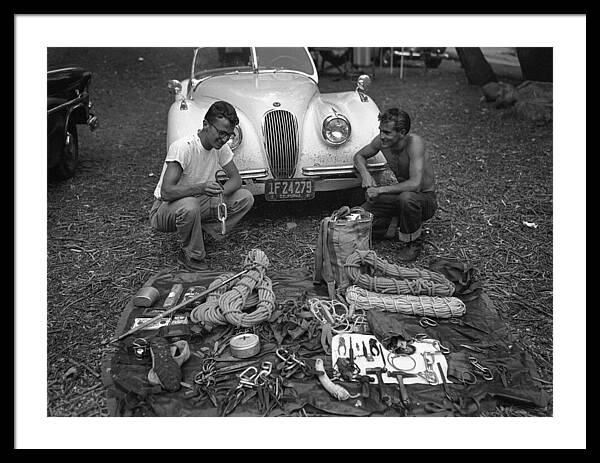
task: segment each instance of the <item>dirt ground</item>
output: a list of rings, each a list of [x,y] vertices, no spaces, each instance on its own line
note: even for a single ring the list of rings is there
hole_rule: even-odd
[[[47,55],[49,64],[77,64],[93,72],[91,94],[101,126],[93,133],[81,126],[79,131],[82,162],[74,179],[47,185],[48,377],[47,416],[107,416],[106,394],[99,377],[103,341],[114,335],[117,321],[126,304],[148,278],[164,268],[176,266],[177,237],[151,231],[147,217],[165,154],[167,111],[172,100],[165,85],[169,79],[187,77],[193,51],[188,48],[52,48]],[[414,132],[424,136],[437,174],[439,210],[427,224],[426,247],[414,266],[425,268],[434,257],[457,258],[475,267],[476,274],[516,341],[530,351],[538,367],[540,384],[552,395],[553,371],[553,259],[552,124],[540,125],[520,118],[509,109],[500,110],[480,100],[480,89],[468,85],[463,71],[457,61],[444,61],[438,69],[426,69],[420,63],[407,65],[403,77],[378,68],[369,94],[381,108],[397,105],[412,114]],[[321,194],[318,201],[279,204],[259,201],[230,238],[221,243],[207,242],[208,262],[213,269],[238,270],[248,250],[258,247],[266,253],[274,270],[312,268],[319,221],[345,202],[343,194]],[[353,90],[353,80],[332,73],[321,77],[321,92]],[[525,410],[514,407],[499,407],[495,416],[552,416],[552,400],[546,410]],[[377,255],[394,263],[395,242],[374,243]]]

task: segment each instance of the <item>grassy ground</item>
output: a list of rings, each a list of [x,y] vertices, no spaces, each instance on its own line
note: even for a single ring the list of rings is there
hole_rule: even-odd
[[[82,65],[93,73],[92,96],[101,124],[96,133],[80,128],[82,164],[75,178],[48,186],[47,198],[48,268],[48,389],[47,412],[49,416],[107,416],[106,393],[98,376],[103,349],[99,342],[113,335],[119,314],[144,281],[163,268],[174,266],[178,246],[175,236],[152,232],[147,219],[153,193],[165,154],[166,113],[171,101],[165,85],[169,79],[186,77],[191,58],[191,49],[49,49],[49,63]],[[444,61],[439,69],[426,69],[420,65],[405,67],[403,80],[377,68],[370,94],[381,108],[398,105],[412,114],[414,132],[424,136],[436,170],[440,208],[428,225],[425,250],[415,265],[424,267],[436,256],[460,259],[474,266],[484,287],[515,339],[530,351],[539,368],[540,383],[552,395],[553,329],[553,278],[552,125],[539,125],[519,118],[510,110],[500,110],[480,101],[480,89],[467,85],[464,73],[456,62]],[[238,270],[242,256],[256,246],[268,255],[273,269],[312,268],[319,220],[344,203],[342,195],[328,194],[309,204],[297,203],[281,205],[258,201],[233,237],[219,244],[207,241],[208,261],[212,268]],[[321,92],[352,90],[354,86],[350,80],[333,74],[321,77]],[[511,407],[498,408],[497,416],[552,415],[552,401],[547,409],[532,412]],[[395,243],[387,242],[374,244],[379,256],[394,262]]]

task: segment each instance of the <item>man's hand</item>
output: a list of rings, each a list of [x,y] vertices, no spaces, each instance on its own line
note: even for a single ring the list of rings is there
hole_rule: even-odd
[[[209,181],[211,182],[207,182],[204,186],[204,193],[206,196],[213,197],[220,195],[223,191],[223,187],[218,182],[214,181]]]
[[[368,187],[366,191],[366,196],[367,200],[372,200],[376,198],[380,193],[380,192],[378,187]]]
[[[363,188],[367,188],[376,187],[377,185],[376,181],[374,179],[371,175],[365,175],[362,180],[362,186]]]

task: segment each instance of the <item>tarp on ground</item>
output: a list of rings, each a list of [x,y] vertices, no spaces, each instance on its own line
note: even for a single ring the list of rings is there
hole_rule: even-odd
[[[506,325],[499,316],[488,297],[482,292],[476,298],[466,301],[466,314],[460,319],[483,328],[489,335],[441,321],[437,326],[424,328],[419,323],[419,317],[394,313],[384,314],[402,324],[404,331],[412,336],[424,332],[451,350],[446,356],[451,383],[447,385],[455,401],[448,401],[441,385],[407,384],[407,391],[412,403],[410,416],[480,416],[500,404],[536,408],[547,407],[549,397],[534,378],[538,376],[536,366],[530,354],[512,338]],[[157,336],[157,330],[141,330],[113,344],[105,353],[102,364],[103,380],[108,391],[110,416],[151,416],[168,417],[219,416],[219,409],[210,401],[186,396],[186,387],[174,392],[168,392],[147,381],[152,359],[138,359],[130,349],[133,338]],[[389,408],[380,401],[378,385],[371,384],[369,398],[361,397],[341,401],[334,398],[324,389],[315,375],[301,374],[285,379],[282,399],[269,411],[268,416],[406,416],[406,410],[398,405],[400,397],[397,385],[384,383],[384,391],[397,404]],[[262,361],[281,362],[274,353],[278,347],[292,348],[312,367],[316,358],[322,358],[327,372],[332,370],[331,356],[323,350],[319,332],[299,328],[299,323],[263,323],[278,328],[276,335],[262,341],[260,354],[250,359],[234,360],[225,349],[222,359],[229,355],[229,362],[218,363],[218,367],[232,365],[236,362],[256,360],[258,366]],[[277,304],[295,302],[295,307],[301,307],[310,298],[327,299],[327,287],[313,284],[311,271],[307,269],[291,272],[266,272],[272,281]],[[186,289],[192,286],[207,286],[224,272],[209,271],[189,273],[166,269],[156,274],[144,284],[156,287],[160,291],[159,306],[175,283],[182,283]],[[208,332],[197,325],[187,339],[192,352],[199,352],[203,348],[210,348],[229,326],[218,326]],[[488,381],[478,376],[476,384],[462,384],[459,379],[464,371],[473,369],[469,361],[469,356],[475,356],[480,363],[491,368],[494,378]],[[128,331],[136,318],[142,317],[144,308],[134,306],[132,297],[121,315],[115,334],[119,336]],[[204,360],[192,354],[182,367],[183,381],[191,385]],[[256,396],[244,403],[239,404],[229,416],[261,416]],[[360,395],[361,385],[355,382],[339,381],[351,394]],[[461,344],[483,346],[485,353],[478,353],[462,348]],[[457,329],[480,338],[476,344],[463,336]],[[268,327],[260,331],[268,332]]]

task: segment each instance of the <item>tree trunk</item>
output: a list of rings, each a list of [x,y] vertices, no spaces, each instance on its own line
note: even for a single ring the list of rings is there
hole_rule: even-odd
[[[523,80],[539,81],[544,82],[553,82],[553,51],[552,47],[517,47],[517,56],[520,64]]]
[[[465,71],[469,84],[481,86],[491,82],[497,82],[498,80],[489,63],[488,63],[479,47],[457,47],[456,50],[462,66]]]

